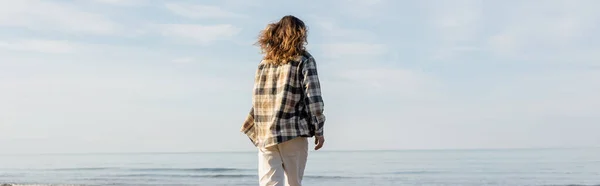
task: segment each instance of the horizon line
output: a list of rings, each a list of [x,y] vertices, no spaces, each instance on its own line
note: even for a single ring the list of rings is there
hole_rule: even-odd
[[[593,149],[600,148],[600,146],[592,146],[590,147],[522,147],[500,148],[433,148],[429,149],[425,148],[421,149],[362,149],[352,150],[348,149],[332,150],[321,150],[317,151],[309,149],[309,152],[386,152],[384,151],[393,152],[397,152],[434,151],[482,151],[505,150],[539,150],[580,149]],[[63,153],[59,152],[47,153],[0,153],[0,156],[27,155],[131,155],[154,154],[191,154],[214,153],[252,153],[256,151],[186,151],[172,151],[170,152],[166,151],[164,152],[69,152]]]

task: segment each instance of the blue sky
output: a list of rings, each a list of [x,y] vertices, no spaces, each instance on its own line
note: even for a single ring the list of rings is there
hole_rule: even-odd
[[[315,56],[320,71],[327,116],[326,133],[328,150],[491,148],[586,147],[600,144],[600,54],[600,13],[594,7],[600,7],[600,2],[591,0],[526,0],[486,1],[464,0],[442,1],[340,0],[304,1],[230,0],[215,1],[101,0],[22,0],[16,1],[2,0],[0,7],[0,153],[110,152],[207,151],[245,151],[254,149],[239,129],[250,107],[254,70],[261,57],[258,48],[252,45],[259,31],[269,23],[289,13],[303,19],[310,28],[308,49]]]

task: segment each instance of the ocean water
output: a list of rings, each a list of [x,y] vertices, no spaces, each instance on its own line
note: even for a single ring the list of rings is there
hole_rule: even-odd
[[[310,152],[304,185],[311,186],[364,186],[383,185],[456,186],[556,186],[579,185],[600,185],[600,149],[527,149],[523,150],[428,150],[400,151]],[[258,155],[252,151],[242,153],[158,153],[136,154],[63,154],[41,155],[0,155],[0,184],[7,183],[29,185],[88,185],[139,186],[171,186],[204,185],[208,186],[227,185],[248,186],[257,184],[256,167]]]

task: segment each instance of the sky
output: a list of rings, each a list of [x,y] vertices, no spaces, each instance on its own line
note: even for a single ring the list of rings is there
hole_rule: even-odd
[[[262,56],[254,43],[260,30],[287,14],[303,19],[309,28],[308,49],[316,59],[320,75],[326,116],[324,150],[363,150],[590,147],[600,144],[600,14],[600,0],[507,0],[503,1],[445,0],[396,1],[392,0],[312,0],[308,1],[216,0],[0,0],[0,153],[177,152],[230,151],[251,151],[255,148],[239,130],[250,108],[254,72]]]

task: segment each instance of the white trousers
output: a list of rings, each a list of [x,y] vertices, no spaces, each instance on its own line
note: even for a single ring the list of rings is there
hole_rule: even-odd
[[[303,177],[308,153],[308,140],[304,137],[299,137],[277,145],[265,148],[259,148],[258,159],[258,173],[260,186],[301,186],[301,182]]]

